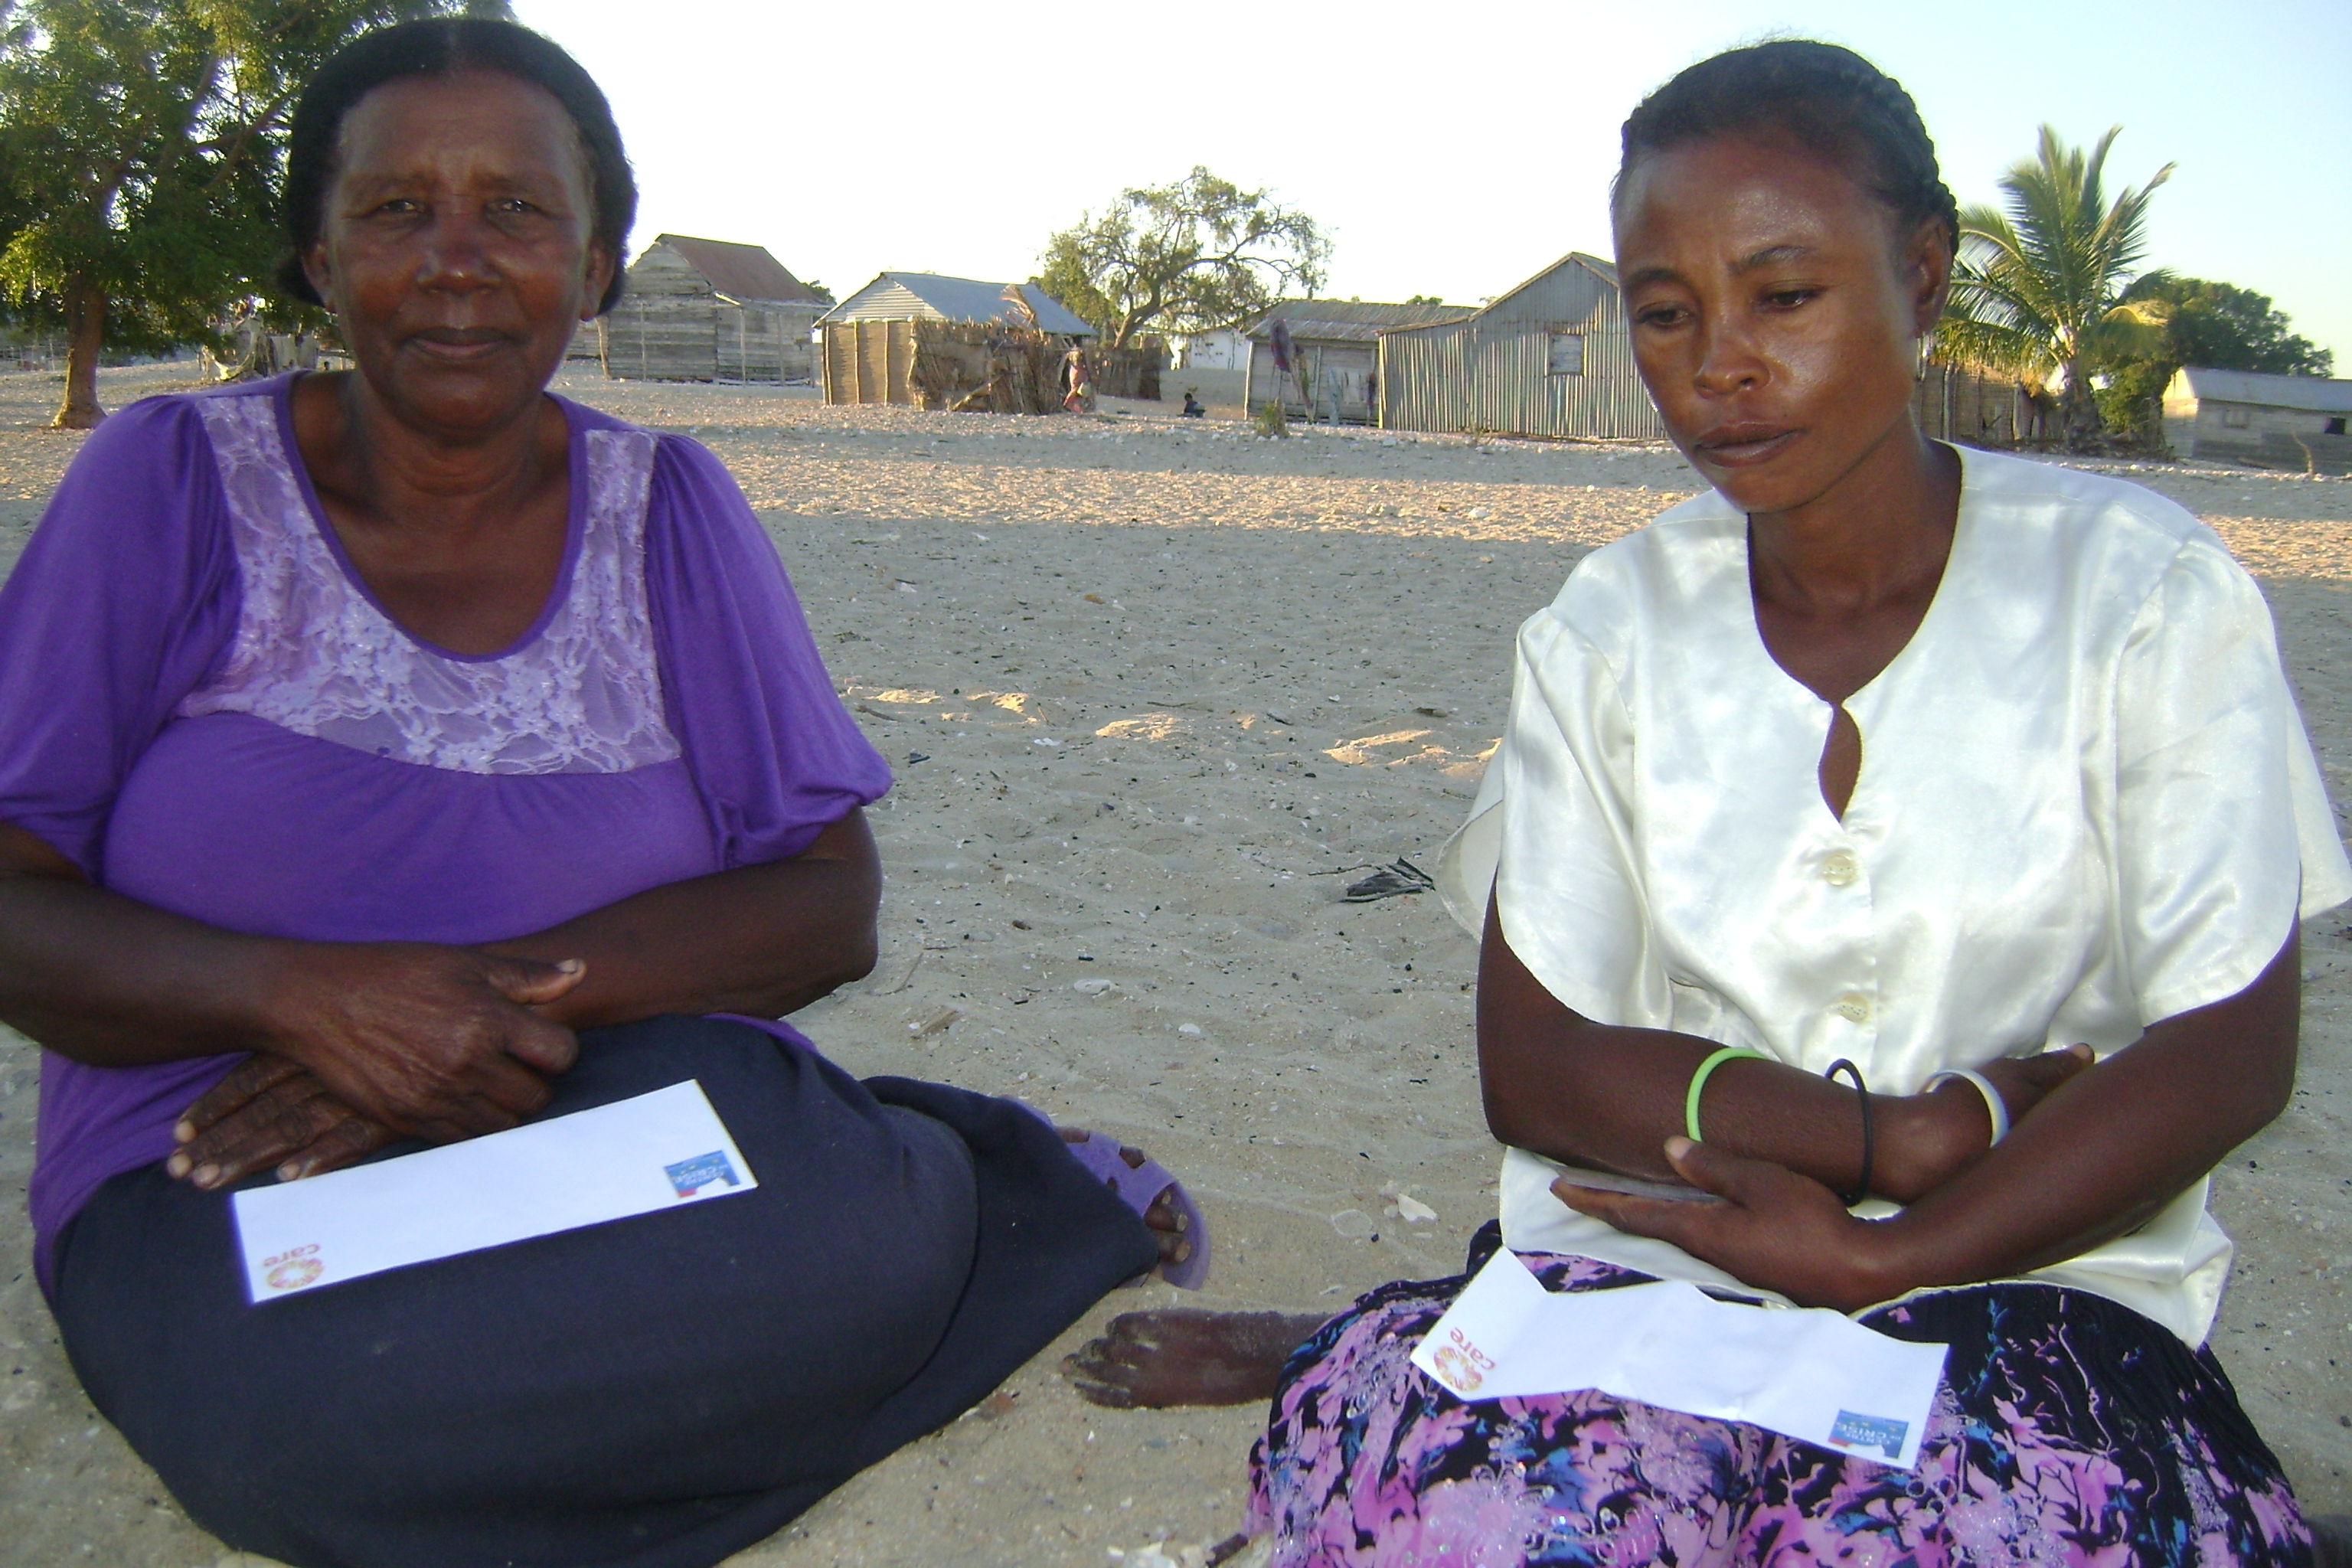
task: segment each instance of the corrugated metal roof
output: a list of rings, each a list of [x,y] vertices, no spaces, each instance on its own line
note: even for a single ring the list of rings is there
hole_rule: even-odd
[[[1571,251],[1469,314],[1482,316],[1496,313],[1507,313],[1507,307],[1520,295],[1549,281],[1565,267],[1577,263],[1599,275],[1614,290],[1620,283],[1614,263],[1584,252]],[[1384,328],[1381,331],[1408,331],[1420,327],[1444,324],[1457,318],[1449,317],[1437,321],[1408,323]]]
[[[2189,367],[2181,372],[2194,398],[2326,413],[2352,413],[2352,380],[2322,378]]]
[[[1097,331],[1039,288],[919,273],[885,272],[821,318],[821,323],[866,320],[902,320],[926,317],[954,321],[1001,321],[1020,325],[1023,317],[1007,294],[1016,287],[1045,331],[1066,336],[1095,336]]]
[[[709,280],[716,291],[737,300],[823,303],[823,298],[794,277],[761,246],[667,234],[657,235],[655,243],[673,248]]]
[[[1247,329],[1247,336],[1259,342],[1268,339],[1276,321],[1284,322],[1294,340],[1333,342],[1372,342],[1382,330],[1456,321],[1475,313],[1475,306],[1404,304],[1308,299],[1282,300]]]

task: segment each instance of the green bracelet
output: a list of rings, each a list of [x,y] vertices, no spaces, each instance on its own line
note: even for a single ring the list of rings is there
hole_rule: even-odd
[[[1685,1098],[1685,1132],[1692,1142],[1704,1142],[1700,1131],[1699,1110],[1702,1091],[1710,1076],[1726,1062],[1739,1058],[1764,1059],[1763,1053],[1747,1048],[1727,1047],[1717,1050],[1703,1060],[1690,1080]]]

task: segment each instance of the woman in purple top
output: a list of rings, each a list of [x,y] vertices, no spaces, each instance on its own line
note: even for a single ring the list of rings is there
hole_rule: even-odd
[[[287,201],[298,288],[335,310],[360,368],[141,403],[109,420],[80,454],[0,600],[0,1015],[46,1046],[33,1207],[40,1277],[86,1388],[198,1521],[235,1545],[301,1564],[708,1564],[771,1531],[853,1472],[964,1410],[1117,1283],[1155,1268],[1188,1278],[1206,1261],[1180,1191],[1132,1151],[1063,1135],[1017,1104],[905,1079],[853,1080],[774,1019],[871,968],[880,871],[862,812],[889,775],[837,702],[774,552],[722,466],[692,441],[641,431],[544,392],[576,321],[611,306],[635,192],[603,95],[552,43],[507,23],[437,20],[369,35],[324,67],[296,115]],[[696,1079],[761,1180],[744,1194],[248,1304],[231,1226],[229,1192],[604,1103]]]

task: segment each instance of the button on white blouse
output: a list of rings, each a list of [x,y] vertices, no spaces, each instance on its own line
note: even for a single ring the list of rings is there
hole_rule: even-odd
[[[2111,1054],[2160,1020],[2231,995],[2249,985],[2286,940],[2292,922],[2352,897],[2352,877],[2258,590],[2212,532],[2177,505],[2127,483],[2043,463],[1966,449],[1958,531],[1938,593],[1909,645],[1845,706],[1863,735],[1862,772],[1843,821],[1822,802],[1817,773],[1833,710],[1773,662],[1754,619],[1745,518],[1711,490],[1581,562],[1554,603],[1522,626],[1508,728],[1466,826],[1445,848],[1440,885],[1457,921],[1478,932],[1491,888],[1507,939],[1537,979],[1570,1009],[1602,1023],[1668,1028],[1758,1050],[1811,1073],[1849,1058],[1879,1092],[1915,1093],[1932,1074],[2081,1041]],[[2231,1252],[2197,1184],[2140,1230],[2034,1276],[2111,1297],[2200,1343],[2217,1309]],[[1505,1159],[1501,1219],[1512,1247],[1584,1254],[1671,1279],[1740,1283],[1668,1244],[1626,1235],[1558,1203],[1549,1163],[1515,1149]]]

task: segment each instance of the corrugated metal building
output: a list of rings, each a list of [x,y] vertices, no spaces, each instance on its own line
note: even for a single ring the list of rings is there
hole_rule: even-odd
[[[1471,313],[1472,307],[1434,304],[1402,304],[1309,299],[1282,300],[1245,331],[1251,346],[1244,386],[1244,406],[1253,412],[1279,395],[1288,415],[1305,417],[1335,416],[1341,422],[1370,423],[1377,421],[1379,334],[1387,329],[1455,321]],[[1290,365],[1286,371],[1278,365],[1275,341],[1278,325],[1288,342]]]
[[[1034,328],[1076,344],[1096,337],[1095,330],[1040,288],[917,273],[885,272],[818,319],[825,402],[833,404],[918,404],[922,400],[912,379],[916,355],[915,322],[996,323],[1013,328]]]
[[[814,380],[815,366],[810,329],[829,306],[825,297],[798,280],[761,247],[663,233],[629,268],[627,292],[599,327],[605,374],[614,378],[780,383]]]
[[[2164,396],[2163,409],[2168,442],[2192,458],[2225,459],[2307,471],[2352,472],[2352,433],[2347,433],[2347,420],[2352,420],[2352,380],[2186,367],[2176,374]]]
[[[1475,432],[1593,439],[1662,438],[1665,432],[1635,369],[1614,266],[1602,258],[1575,251],[1475,311],[1454,321],[1384,329],[1379,335],[1379,422],[1387,428],[1437,432]]]

